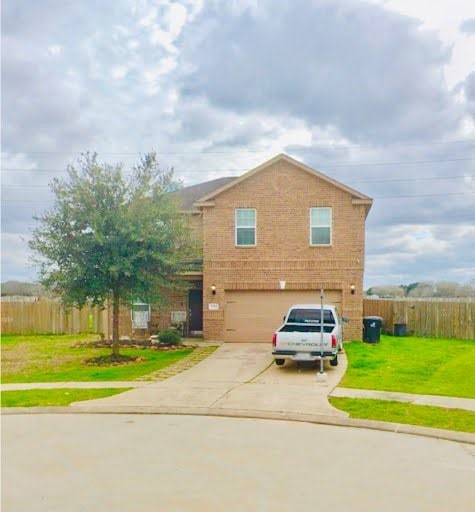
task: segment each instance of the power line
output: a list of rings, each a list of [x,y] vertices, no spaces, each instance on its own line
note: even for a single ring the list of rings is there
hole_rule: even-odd
[[[158,155],[179,155],[214,154],[225,155],[249,153],[275,153],[275,149],[241,149],[236,151],[224,150],[219,151],[209,150],[181,151],[154,151]],[[296,151],[308,153],[316,150],[313,148],[362,148],[375,149],[375,144],[342,143],[316,142],[310,147],[295,147],[291,144],[284,146],[290,151]],[[382,144],[378,147],[384,148],[389,147],[417,147],[434,145],[453,144],[475,144],[475,140],[471,139],[457,139],[453,140],[430,140],[423,142],[395,142]],[[24,151],[18,150],[13,153],[28,155],[59,155],[63,154],[80,155],[88,152],[87,150],[79,151]],[[97,151],[97,155],[142,155],[148,153],[141,151],[119,152],[110,152],[106,151],[102,152]]]
[[[475,177],[475,175],[459,175],[457,176],[431,177],[409,178],[404,178],[382,179],[349,181],[349,183],[376,183],[397,182],[409,182],[426,181],[441,180],[445,180],[465,178],[470,178]]]
[[[407,161],[379,162],[381,163],[362,163],[346,164],[342,164],[334,165],[336,164],[325,165],[326,168],[356,167],[375,166],[381,166],[404,165],[422,164],[435,163],[450,162],[467,161],[475,160],[474,156],[467,158],[440,159],[429,160]]]
[[[451,193],[443,192],[445,193],[427,194],[402,195],[386,196],[373,196],[373,199],[392,199],[399,198],[397,199],[408,198],[413,198],[430,197],[449,196],[453,196],[466,195],[475,194],[475,191],[471,191],[469,192],[457,192]]]
[[[470,191],[468,192],[462,192],[446,193],[448,192],[433,194],[423,194],[405,195],[383,196],[373,196],[372,199],[396,199],[429,197],[448,196],[455,196],[468,195],[475,194],[475,191]],[[25,203],[51,203],[51,201],[43,200],[30,200],[18,199],[20,200],[12,199],[3,199],[2,202]]]
[[[245,172],[251,170],[248,168],[237,168],[233,169],[188,169],[190,170],[183,169],[179,170],[173,169],[174,173],[207,172],[211,173],[214,172],[220,172],[224,173],[229,172]],[[39,172],[62,173],[67,172],[67,168],[65,169],[45,169],[11,168],[1,168],[0,171],[15,172]]]
[[[470,178],[475,178],[475,175],[468,174],[468,175],[445,176],[441,177],[431,177],[409,178],[376,179],[356,180],[349,180],[345,182],[349,184],[376,183],[385,183],[408,182],[430,181],[445,180],[463,179]],[[31,188],[48,189],[51,188],[47,185],[42,185],[32,184],[28,185],[18,184],[7,184],[2,186],[2,188]]]
[[[320,168],[340,168],[355,167],[378,166],[409,165],[413,165],[437,163],[468,161],[474,161],[475,157],[468,157],[464,158],[457,158],[441,159],[425,160],[403,161],[379,162],[353,163],[331,164],[323,164],[317,166]],[[251,170],[248,168],[236,168],[232,169],[173,169],[176,174],[181,173],[185,174],[192,173],[212,173],[245,172]],[[61,173],[67,172],[67,169],[34,169],[9,167],[7,168],[1,168],[0,171],[13,172],[38,172]]]

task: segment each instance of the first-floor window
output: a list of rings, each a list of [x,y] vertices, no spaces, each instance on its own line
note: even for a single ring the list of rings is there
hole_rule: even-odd
[[[240,208],[235,210],[235,242],[236,246],[256,246],[256,210],[252,208]]]
[[[310,209],[310,245],[332,245],[332,209],[329,207],[316,207]]]
[[[151,318],[151,309],[150,304],[146,303],[139,302],[135,302],[132,306],[131,314],[132,318],[132,329],[147,329]]]

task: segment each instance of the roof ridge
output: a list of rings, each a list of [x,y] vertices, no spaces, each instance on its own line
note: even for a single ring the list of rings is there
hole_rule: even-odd
[[[313,175],[352,195],[354,198],[371,205],[372,199],[368,196],[354,189],[299,161],[283,153],[280,153],[272,158],[231,181],[225,184],[221,187],[211,191],[196,200],[197,203],[205,202],[210,200],[217,195],[245,180],[280,160],[283,160],[297,167],[303,171]]]

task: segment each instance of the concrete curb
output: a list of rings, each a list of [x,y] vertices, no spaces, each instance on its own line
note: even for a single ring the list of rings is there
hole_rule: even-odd
[[[336,387],[330,392],[329,396],[333,397],[373,399],[391,401],[410,403],[416,405],[433,406],[446,408],[459,409],[469,411],[475,411],[475,399],[453,397],[449,397],[438,395],[428,395],[404,393],[350,388]]]
[[[57,389],[97,389],[134,388],[145,387],[153,382],[137,381],[98,381],[96,382],[81,382],[35,383],[2,384],[0,387],[1,392],[14,391],[46,390]]]
[[[101,407],[75,406],[73,407],[26,407],[2,408],[2,414],[7,415],[38,414],[142,414],[175,415],[206,416],[275,420],[300,422],[336,426],[358,428],[421,436],[475,445],[475,434],[404,424],[319,415],[278,412],[269,412],[248,410],[186,407],[150,407],[128,406]]]

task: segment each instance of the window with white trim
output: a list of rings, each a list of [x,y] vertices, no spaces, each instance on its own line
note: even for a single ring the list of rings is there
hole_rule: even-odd
[[[327,245],[332,245],[332,207],[316,207],[314,208],[310,208],[310,245],[316,246]]]
[[[256,210],[252,208],[240,208],[235,210],[235,246],[256,246]]]

